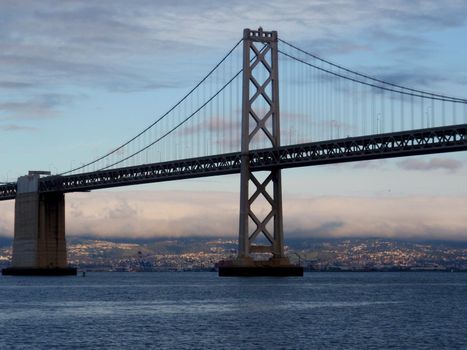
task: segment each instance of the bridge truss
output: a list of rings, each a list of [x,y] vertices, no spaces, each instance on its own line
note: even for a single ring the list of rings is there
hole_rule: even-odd
[[[275,149],[271,148],[254,150],[249,152],[249,163],[252,171],[269,171],[275,168],[281,169],[347,162],[419,155],[467,150],[467,124],[450,126],[365,136],[284,146]],[[49,176],[40,179],[40,192],[72,192],[87,191],[115,187],[202,177],[223,175],[240,173],[242,159],[240,151],[216,156],[201,157],[115,169],[63,176]],[[16,198],[16,183],[0,184],[0,200],[7,200]]]

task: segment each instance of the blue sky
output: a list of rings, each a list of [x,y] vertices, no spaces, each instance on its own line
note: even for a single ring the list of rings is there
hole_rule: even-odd
[[[291,3],[280,1],[195,1],[40,1],[7,1],[0,2],[0,162],[0,180],[12,180],[32,169],[63,171],[107,152],[138,132],[162,114],[195,84],[240,38],[244,27],[278,30],[280,37],[322,57],[356,70],[399,84],[460,97],[467,98],[467,5],[462,1],[295,1]],[[304,234],[413,236],[467,239],[467,224],[463,223],[467,204],[467,154],[459,153],[290,170],[284,171],[285,223],[288,230]],[[67,222],[70,234],[86,233],[124,235],[128,230],[143,235],[170,234],[170,222],[179,223],[175,234],[234,234],[236,230],[236,212],[239,182],[238,175],[149,185],[83,194],[68,194]],[[0,203],[0,233],[12,234],[12,202]],[[201,203],[230,203],[228,208],[197,212],[192,200],[195,192]],[[134,217],[123,218],[112,229],[107,223],[113,212],[133,207]],[[295,203],[305,203],[321,214],[306,222],[301,219],[303,212]],[[180,215],[171,221],[169,213],[160,218],[143,207],[157,209],[159,213],[172,209]],[[345,212],[342,203],[368,208],[353,216]],[[159,198],[167,198],[176,190],[177,200],[164,208]],[[356,226],[355,222],[361,215],[370,217],[366,229]],[[221,218],[218,223],[205,227],[199,223],[210,221],[213,215]],[[104,197],[110,206],[96,209]],[[90,212],[78,211],[79,205],[89,207]],[[423,229],[417,228],[416,222],[427,222]],[[161,231],[161,220],[169,224]],[[147,202],[148,192],[155,202]],[[399,202],[400,212],[392,209]],[[194,225],[200,226],[194,231],[189,228]],[[413,217],[404,216],[409,210]]]

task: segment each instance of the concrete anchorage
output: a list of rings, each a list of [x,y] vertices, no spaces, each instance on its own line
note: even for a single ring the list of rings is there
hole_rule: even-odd
[[[278,43],[276,31],[266,32],[260,28],[256,30],[245,29],[243,39],[243,70],[242,123],[240,209],[239,230],[239,250],[237,259],[230,261],[224,261],[219,264],[219,276],[303,276],[303,267],[291,264],[284,253],[282,207],[281,168],[271,169],[263,181],[250,170],[249,152],[255,136],[263,134],[273,148],[278,148],[280,144],[280,129],[278,77]],[[269,208],[269,212],[262,220],[254,211],[254,202],[258,201],[260,197],[264,198]],[[269,253],[273,256],[268,260],[254,260],[251,253]],[[254,244],[261,236],[268,243],[264,245]],[[260,69],[267,74],[263,82],[257,73]],[[255,189],[254,193],[250,196],[249,190],[250,184]],[[268,193],[268,187],[272,182],[272,192]],[[250,219],[257,227],[249,227]],[[256,91],[249,91],[252,85]]]
[[[19,178],[17,184],[17,194],[15,202],[15,218],[13,252],[11,267],[2,270],[2,275],[76,275],[76,268],[68,268],[65,235],[65,202],[63,193],[39,193],[39,183],[40,173],[30,172],[30,174]]]

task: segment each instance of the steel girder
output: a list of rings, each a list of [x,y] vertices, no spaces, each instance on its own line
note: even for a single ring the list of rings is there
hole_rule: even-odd
[[[407,131],[348,138],[280,147],[278,152],[270,149],[253,151],[251,158],[251,167],[255,170],[268,169],[272,167],[288,168],[357,161],[408,156],[450,152],[467,150],[467,124]]]
[[[279,147],[278,149],[262,149],[249,151],[251,171],[269,170],[275,168],[288,168],[357,161],[460,151],[467,151],[467,124],[365,136]],[[75,192],[156,182],[239,173],[241,162],[241,152],[227,154],[159,163],[65,176],[48,176],[40,179],[40,192]],[[16,183],[0,184],[0,200],[7,200],[16,198]]]
[[[41,192],[58,191],[66,192],[87,191],[97,189],[140,184],[163,181],[176,180],[208,176],[231,174],[239,172],[241,162],[239,153],[231,153],[218,156],[213,156],[159,163],[99,171],[74,175],[49,177],[41,179],[40,188]]]

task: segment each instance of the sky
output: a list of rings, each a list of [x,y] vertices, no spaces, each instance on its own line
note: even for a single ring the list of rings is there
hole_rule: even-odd
[[[280,37],[324,58],[353,69],[399,84],[430,91],[467,98],[467,6],[464,1],[312,1],[165,1],[20,1],[2,0],[0,9],[0,181],[12,181],[31,170],[63,171],[107,152],[144,128],[174,104],[238,41],[245,27],[278,31]],[[467,240],[467,185],[467,154],[466,152],[283,170],[285,234],[311,237],[376,236]],[[67,235],[130,236],[236,235],[238,223],[239,175],[234,175],[136,186],[67,195]],[[13,201],[0,202],[0,235],[13,235]]]

